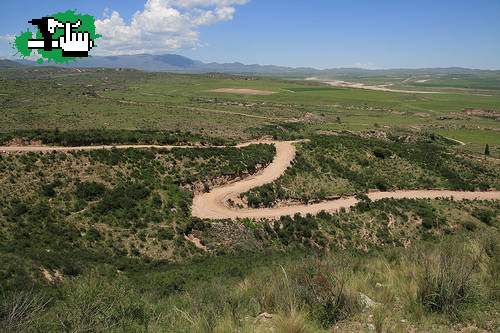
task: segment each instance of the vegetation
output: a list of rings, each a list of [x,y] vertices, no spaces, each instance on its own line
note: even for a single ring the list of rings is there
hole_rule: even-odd
[[[20,139],[25,142],[41,141],[41,144],[63,146],[111,145],[116,144],[146,144],[169,145],[195,144],[208,145],[230,145],[235,143],[221,138],[214,138],[203,136],[189,132],[171,131],[150,131],[142,130],[138,131],[122,130],[98,130],[94,129],[61,131],[56,128],[55,130],[33,130],[17,131],[0,134],[0,145],[7,145],[11,140]]]
[[[183,133],[191,132],[192,140],[198,141],[199,137],[245,141],[260,134],[273,136],[275,129],[290,124],[302,124],[306,133],[354,130],[412,128],[435,132],[467,143],[462,149],[483,153],[485,144],[489,143],[492,156],[498,157],[498,125],[496,121],[500,107],[500,96],[497,88],[498,72],[470,73],[444,81],[451,83],[479,80],[482,86],[492,88],[487,91],[461,88],[448,90],[442,87],[422,87],[435,79],[440,80],[446,76],[431,73],[424,83],[418,83],[418,77],[403,73],[357,77],[344,77],[340,79],[371,84],[393,84],[394,88],[438,90],[442,94],[409,94],[325,86],[316,81],[285,80],[251,76],[235,76],[212,73],[196,75],[164,73],[150,73],[132,70],[96,69],[78,69],[47,67],[0,68],[0,132],[44,130],[54,131],[56,127],[63,131],[121,131],[125,129],[169,133],[172,140],[176,131]],[[266,90],[277,92],[271,95],[259,96],[209,92],[220,87]],[[136,140],[154,141],[160,138],[153,134],[118,140],[123,143]],[[412,84],[399,87],[398,79]]]
[[[343,75],[342,80],[373,84],[393,84],[393,88],[438,91],[442,94],[408,94],[325,86],[319,82],[217,74],[190,75],[107,69],[79,69],[44,67],[0,68],[0,144],[91,145],[145,144],[205,146],[186,149],[125,149],[9,154],[0,152],[0,331],[13,332],[263,332],[327,332],[332,330],[358,332],[374,328],[377,332],[499,330],[499,201],[386,199],[373,202],[363,193],[371,189],[444,188],[466,190],[499,190],[498,167],[499,148],[497,115],[500,108],[497,72],[430,74],[423,83],[420,74]],[[257,144],[242,148],[219,147],[266,136],[281,140],[310,139],[297,145],[296,160],[281,178],[242,195],[250,207],[271,206],[283,199],[307,202],[354,193],[360,201],[351,210],[275,219],[201,220],[190,215],[193,195],[231,179],[254,173],[274,159],[274,146]],[[264,96],[209,92],[220,87],[268,90],[277,93]]]
[[[64,275],[78,275],[87,267],[99,263],[112,263],[122,269],[138,265],[137,257],[179,260],[200,252],[183,239],[183,234],[189,234],[194,225],[200,225],[197,220],[190,216],[191,192],[182,187],[222,176],[236,175],[247,170],[253,171],[257,164],[265,165],[271,161],[274,155],[274,147],[267,145],[252,145],[244,148],[203,148],[160,150],[105,150],[39,153],[3,156],[0,160],[0,200],[2,208],[0,212],[0,251],[3,263],[0,272],[2,286],[6,288],[20,287],[30,281],[32,268],[39,266],[58,270]]]
[[[136,331],[216,332],[225,331],[266,331],[272,328],[284,332],[327,332],[334,325],[345,331],[357,331],[365,329],[371,322],[383,331],[434,330],[453,326],[457,331],[466,326],[482,330],[494,330],[499,327],[495,310],[498,305],[498,291],[494,284],[498,269],[498,232],[490,230],[467,238],[457,235],[439,244],[417,244],[407,249],[388,250],[367,255],[357,255],[341,250],[322,255],[273,255],[264,258],[250,255],[243,257],[216,257],[180,266],[157,266],[146,273],[118,273],[110,269],[94,269],[76,278],[59,282],[39,291],[8,293],[2,297],[1,323],[4,328],[11,327],[28,331],[48,332],[85,330],[94,331],[119,331],[132,329]],[[176,276],[191,282],[176,291],[166,282]],[[19,303],[32,305],[19,308]],[[366,294],[375,305],[366,301]]]
[[[498,166],[493,162],[479,160],[472,155],[462,155],[452,154],[441,137],[431,135],[414,142],[408,140],[408,135],[389,135],[386,140],[352,135],[342,135],[338,136],[312,136],[309,142],[300,144],[292,167],[287,170],[285,174],[273,183],[256,188],[242,194],[250,207],[273,206],[277,201],[290,199],[306,202],[325,199],[329,197],[367,191],[371,189],[386,190],[414,188],[447,188],[459,190],[479,190],[500,189],[498,175]]]

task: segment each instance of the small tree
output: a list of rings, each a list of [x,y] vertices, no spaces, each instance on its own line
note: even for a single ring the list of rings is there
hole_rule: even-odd
[[[486,143],[485,150],[484,154],[487,156],[491,155],[490,154],[489,145],[487,144]]]

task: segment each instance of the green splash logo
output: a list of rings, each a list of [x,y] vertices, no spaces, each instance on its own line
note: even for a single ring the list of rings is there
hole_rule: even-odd
[[[27,57],[36,51],[42,56],[37,63],[42,64],[46,59],[46,62],[54,61],[54,63],[69,63],[69,61],[77,62],[76,58],[91,57],[88,51],[98,46],[93,42],[102,35],[95,34],[95,20],[93,16],[89,15],[76,14],[76,10],[73,11],[70,10],[27,21],[36,27],[36,31],[32,32],[28,29],[15,38],[14,42],[10,43],[13,49],[18,52],[13,55],[23,58]]]

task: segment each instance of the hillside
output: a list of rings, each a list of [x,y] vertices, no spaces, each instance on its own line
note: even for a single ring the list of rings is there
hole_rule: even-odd
[[[74,68],[43,66],[0,68],[0,331],[13,332],[121,331],[154,332],[319,332],[495,331],[500,327],[498,294],[500,202],[500,138],[498,120],[500,103],[495,72],[437,73],[427,81],[417,76],[407,82],[434,84],[421,90],[437,90],[432,94],[394,92],[328,85],[319,81],[218,73],[194,74],[151,72],[127,68]],[[174,55],[155,59],[177,68],[198,66],[196,62]],[[368,76],[351,74],[349,79],[379,85],[381,80],[401,80],[401,75]]]

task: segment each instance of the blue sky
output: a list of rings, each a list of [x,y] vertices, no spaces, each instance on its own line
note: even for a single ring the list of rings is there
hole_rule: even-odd
[[[485,69],[500,69],[500,0],[453,1],[441,0],[398,1],[354,0],[344,1],[320,0],[187,0],[81,1],[30,1],[2,1],[0,8],[2,19],[0,23],[0,58],[12,54],[8,44],[8,39],[29,27],[28,20],[51,13],[73,9],[93,15],[99,20],[98,31],[105,36],[96,44],[100,46],[91,52],[97,55],[148,53],[176,53],[207,62],[234,62],[282,65],[295,67],[306,66],[321,68],[348,67],[385,68],[409,68],[458,66]]]

